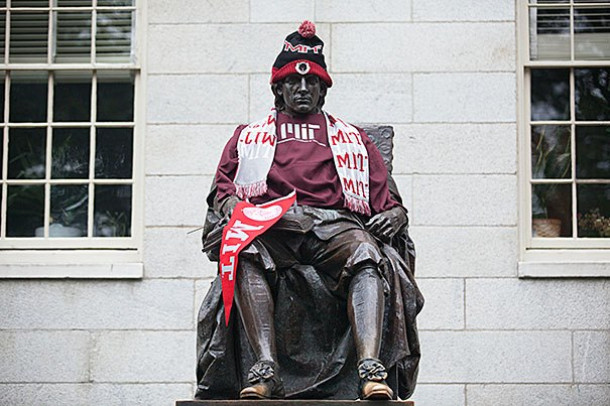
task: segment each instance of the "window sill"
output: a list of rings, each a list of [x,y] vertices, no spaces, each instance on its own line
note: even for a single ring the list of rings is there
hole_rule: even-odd
[[[143,263],[139,262],[133,263],[99,264],[0,264],[0,278],[9,278],[30,279],[39,278],[43,279],[54,278],[97,279],[139,279],[143,277]]]
[[[610,278],[610,261],[604,262],[519,262],[518,267],[518,277],[523,278]]]

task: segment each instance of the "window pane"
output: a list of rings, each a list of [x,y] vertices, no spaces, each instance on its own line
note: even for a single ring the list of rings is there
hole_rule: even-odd
[[[44,206],[44,185],[8,185],[6,229],[6,237],[26,237],[43,236]]]
[[[574,8],[574,23],[575,31],[574,42],[575,58],[593,60],[606,59],[610,57],[610,6],[603,8]]]
[[[82,185],[51,185],[51,215],[49,233],[49,237],[78,237],[87,235],[87,230],[88,190],[88,186],[84,184]]]
[[[5,98],[5,72],[1,71],[3,72],[0,72],[0,123],[4,122],[4,118]]]
[[[610,69],[606,68],[599,68],[595,69],[574,69],[575,81],[576,118],[579,120],[610,120]]]
[[[576,166],[576,174],[579,179],[610,179],[610,127],[606,126],[576,126],[576,151],[577,155]]]
[[[46,128],[11,128],[9,131],[8,179],[41,179],[45,177]]]
[[[49,0],[11,0],[11,7],[15,8],[16,7],[49,7]]]
[[[610,238],[610,185],[606,184],[602,185],[578,185],[578,237],[588,237],[599,238],[601,237]]]
[[[75,121],[86,122],[90,121],[91,101],[91,93],[92,73],[87,71],[75,72],[59,72],[55,72],[54,101],[54,108],[53,117],[55,122],[66,121]]]
[[[47,63],[48,34],[49,14],[47,11],[28,12],[19,12],[15,11],[11,13],[10,52],[9,58],[12,63]]]
[[[95,185],[95,197],[94,232],[94,236],[99,237],[126,237],[131,236],[131,197],[132,193],[130,185]]]
[[[55,0],[57,6],[60,7],[91,7],[92,5],[92,1],[90,0]]]
[[[565,60],[570,59],[570,12],[569,8],[534,8],[530,8],[530,58],[533,60]]]
[[[5,46],[6,26],[6,12],[4,11],[0,11],[0,63],[4,63],[5,55]],[[4,7],[4,5],[0,4],[0,7]]]
[[[131,128],[97,128],[96,146],[95,173],[96,178],[105,178],[128,179],[132,177],[133,136]]]
[[[4,160],[4,149],[3,134],[1,134],[0,136],[0,140],[3,142],[0,142],[0,162],[3,162]],[[4,172],[2,168],[0,168],[0,179],[4,179]],[[2,189],[2,183],[0,183],[0,189]],[[2,210],[0,210],[0,217],[2,213]],[[1,199],[0,202],[2,201]]]
[[[98,0],[97,4],[99,5],[97,6],[133,6],[133,0]]]
[[[572,197],[570,184],[537,184],[532,186],[532,209],[533,237],[572,237]]]
[[[544,126],[532,126],[531,148],[532,154],[532,178],[536,179],[551,178],[571,178],[571,147],[570,126],[558,126],[544,125]]]
[[[19,72],[13,71],[11,75],[10,101],[9,105],[10,113],[9,119],[13,122],[47,122],[47,72],[41,72],[30,71]]]
[[[104,121],[108,122],[119,121],[124,121],[128,122],[133,121],[134,85],[134,78],[132,73],[123,71],[109,72],[98,72],[97,101],[97,122]]]
[[[531,74],[531,118],[533,121],[550,120],[569,120],[570,116],[570,109],[569,104],[570,98],[569,69],[532,69]]]
[[[53,130],[52,161],[52,178],[56,179],[60,178],[77,178],[81,179],[88,178],[89,172],[90,128],[56,128]]]
[[[56,33],[54,55],[54,61],[60,63],[82,63],[91,61],[91,24],[92,12],[79,12],[67,11],[65,12],[54,12],[54,15],[56,23],[55,27]]]
[[[96,58],[98,62],[127,62],[131,61],[132,41],[132,11],[98,11],[97,16],[96,53]]]

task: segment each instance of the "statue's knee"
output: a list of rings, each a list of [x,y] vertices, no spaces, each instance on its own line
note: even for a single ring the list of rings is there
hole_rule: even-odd
[[[380,276],[378,268],[376,264],[370,263],[372,264],[366,264],[361,267],[357,269],[354,275],[354,278],[363,279],[371,278],[376,279],[380,279]]]
[[[348,268],[352,276],[354,276],[362,272],[369,273],[376,272],[383,259],[383,257],[377,245],[372,241],[358,242],[360,243],[355,242],[351,244],[350,251],[350,255],[346,262],[346,268]]]
[[[249,256],[244,256],[240,255],[238,261],[237,274],[236,276],[237,280],[242,280],[246,283],[251,280],[257,278],[264,277],[264,268],[256,259]]]

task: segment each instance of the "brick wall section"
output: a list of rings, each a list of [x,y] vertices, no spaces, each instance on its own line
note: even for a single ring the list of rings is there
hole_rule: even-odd
[[[140,281],[0,281],[0,405],[39,404],[42,398],[50,404],[171,405],[175,399],[192,397],[194,385],[196,311],[216,270],[200,252],[199,233],[188,233],[203,223],[204,201],[220,152],[235,125],[263,116],[273,101],[268,85],[270,67],[284,39],[304,18],[314,20],[324,41],[331,75],[335,81],[327,99],[327,110],[353,122],[391,124],[396,128],[395,177],[411,213],[411,232],[418,248],[418,279],[428,302],[419,319],[423,354],[419,384],[414,397],[418,405],[603,405],[610,400],[610,280],[521,280],[516,277],[518,256],[517,225],[516,35],[514,0],[388,0],[316,0],[147,1],[147,93],[145,235],[145,278]]]

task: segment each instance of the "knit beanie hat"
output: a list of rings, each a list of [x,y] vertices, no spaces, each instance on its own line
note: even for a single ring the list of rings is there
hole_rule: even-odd
[[[326,83],[328,87],[332,87],[332,80],[327,72],[323,52],[322,54],[324,44],[322,40],[315,35],[315,26],[312,22],[305,20],[296,31],[287,36],[281,51],[275,61],[272,68],[271,83],[275,83],[291,74],[297,73],[303,75],[312,74],[317,76]]]

